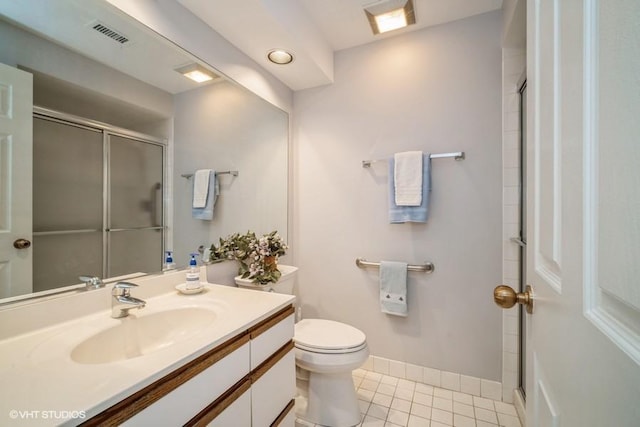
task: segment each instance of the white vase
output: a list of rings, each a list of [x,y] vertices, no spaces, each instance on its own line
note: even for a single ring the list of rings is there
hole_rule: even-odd
[[[254,282],[253,283],[253,279],[243,278],[239,274],[233,278],[235,282],[238,287],[266,291],[272,291],[274,283],[271,283],[264,285]]]
[[[270,283],[263,285],[253,282],[252,279],[244,279],[239,275],[234,278],[235,282],[238,286],[238,287],[287,294],[293,294],[293,289],[298,268],[297,267],[280,264],[279,263],[278,268],[282,275],[276,283]]]

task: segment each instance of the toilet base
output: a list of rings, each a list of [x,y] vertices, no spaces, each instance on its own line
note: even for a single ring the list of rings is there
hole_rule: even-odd
[[[353,382],[351,371],[341,373],[321,374],[310,372],[307,387],[302,386],[302,381],[298,384],[307,389],[302,391],[300,398],[302,400],[306,396],[306,405],[302,402],[296,404],[296,415],[306,421],[330,427],[350,427],[361,423],[361,417],[357,396]]]

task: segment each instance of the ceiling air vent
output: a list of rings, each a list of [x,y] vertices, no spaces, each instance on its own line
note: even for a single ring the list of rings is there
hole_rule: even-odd
[[[90,24],[91,28],[121,44],[124,45],[130,42],[129,38],[124,35],[120,32],[114,29],[99,21],[95,21]]]

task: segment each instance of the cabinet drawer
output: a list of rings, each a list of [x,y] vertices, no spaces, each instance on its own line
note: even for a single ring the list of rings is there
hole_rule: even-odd
[[[183,425],[199,413],[205,407],[210,404],[249,373],[250,349],[250,343],[247,342],[240,347],[197,375],[190,379],[126,421],[121,425],[128,426],[175,425]]]
[[[248,389],[230,405],[213,419],[210,423],[206,424],[209,427],[251,427],[251,393],[250,389]],[[247,379],[247,385],[250,385],[250,381]]]
[[[295,396],[296,389],[295,378],[295,359],[292,341],[286,345],[252,374],[251,400],[252,404],[252,427],[268,427],[275,421]]]
[[[295,421],[296,417],[295,415],[295,411],[292,406],[289,410],[280,421],[277,425],[277,427],[295,427]]]
[[[255,369],[294,337],[294,311],[291,305],[265,322],[255,327],[250,330],[251,344],[251,370]]]

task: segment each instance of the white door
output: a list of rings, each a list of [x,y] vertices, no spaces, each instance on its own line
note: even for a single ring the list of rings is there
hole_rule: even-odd
[[[28,73],[0,63],[0,298],[32,292],[32,250],[29,246],[32,239],[32,118],[33,114],[32,87],[32,75]]]
[[[640,427],[640,0],[529,0],[527,5],[528,145],[528,231],[527,282],[533,286],[535,298],[534,314],[528,316],[527,347],[527,426],[532,427]]]

